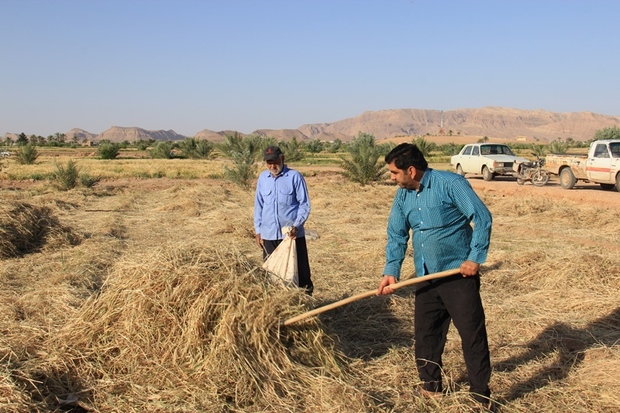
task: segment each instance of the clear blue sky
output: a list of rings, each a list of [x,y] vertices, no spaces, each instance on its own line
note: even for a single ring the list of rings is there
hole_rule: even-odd
[[[0,136],[6,132],[47,135],[79,128],[98,134],[112,126],[139,127],[149,130],[171,129],[189,137],[204,129],[219,131],[229,129],[249,133],[257,129],[296,128],[304,124],[339,121],[369,111],[406,108],[445,110],[491,106],[564,112],[590,111],[620,117],[620,0],[137,0],[0,0]]]

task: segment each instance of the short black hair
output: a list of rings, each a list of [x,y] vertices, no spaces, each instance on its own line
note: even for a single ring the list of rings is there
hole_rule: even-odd
[[[423,153],[420,150],[415,144],[407,143],[401,143],[389,152],[385,157],[385,161],[388,165],[393,162],[398,169],[405,170],[412,166],[418,170],[425,171],[428,167],[428,163],[424,157]]]

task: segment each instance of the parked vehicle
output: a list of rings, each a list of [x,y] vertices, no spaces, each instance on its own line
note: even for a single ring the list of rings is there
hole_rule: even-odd
[[[549,173],[544,169],[545,159],[536,155],[536,160],[522,163],[516,167],[517,171],[515,174],[518,184],[522,185],[526,182],[531,181],[533,185],[538,187],[543,186],[549,181]]]
[[[6,151],[0,151],[0,158],[8,157],[10,156],[10,152]]]
[[[514,164],[528,162],[530,160],[516,156],[508,146],[504,144],[490,143],[477,143],[465,145],[459,154],[452,156],[450,164],[454,167],[457,173],[463,176],[467,174],[482,174],[484,181],[491,181],[495,176],[502,175],[513,176],[515,173]]]
[[[546,168],[549,173],[559,175],[560,186],[565,189],[572,189],[577,181],[591,182],[600,184],[601,188],[607,190],[611,190],[615,187],[620,192],[620,140],[598,140],[591,143],[589,150],[588,155],[557,154],[550,154],[546,156]]]

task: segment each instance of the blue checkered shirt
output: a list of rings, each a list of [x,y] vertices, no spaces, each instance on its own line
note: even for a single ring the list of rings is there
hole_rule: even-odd
[[[387,231],[386,262],[383,274],[400,278],[401,266],[405,256],[411,230],[415,270],[418,277],[425,275],[425,267],[429,274],[460,267],[464,261],[469,260],[482,264],[486,259],[491,237],[492,218],[490,212],[474,191],[468,181],[460,175],[451,172],[428,169],[423,175],[418,191],[399,188],[394,199],[388,222]]]

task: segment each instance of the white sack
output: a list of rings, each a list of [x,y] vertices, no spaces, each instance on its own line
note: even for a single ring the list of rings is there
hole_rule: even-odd
[[[291,238],[288,234],[290,227],[284,227],[282,232],[287,234],[280,244],[264,262],[262,267],[270,273],[273,281],[283,284],[290,287],[297,287],[299,284],[298,277],[297,256],[295,240]]]

